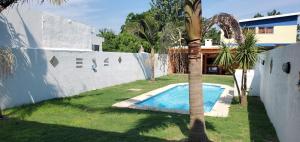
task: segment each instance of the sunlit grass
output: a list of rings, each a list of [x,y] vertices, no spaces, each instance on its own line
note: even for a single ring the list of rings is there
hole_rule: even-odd
[[[81,142],[85,141],[96,142],[142,142],[147,141],[152,142],[159,141],[181,141],[187,137],[188,131],[188,115],[184,115],[134,110],[111,108],[112,104],[173,83],[187,82],[187,75],[170,75],[159,78],[155,82],[145,81],[139,81],[84,93],[79,96],[70,98],[47,101],[39,104],[26,106],[7,110],[4,113],[9,116],[9,120],[0,121],[0,141],[11,142],[66,142],[70,141]],[[230,116],[227,118],[222,118],[206,117],[206,125],[209,138],[214,141],[226,141],[230,142],[251,141],[277,141],[276,134],[267,116],[263,106],[260,102],[258,98],[249,98],[249,108],[241,106],[234,101],[230,110]],[[208,76],[204,76],[204,82],[211,83],[216,83],[229,85],[233,86],[233,80],[231,76],[217,76],[212,75]],[[139,91],[131,91],[128,89],[142,89]]]

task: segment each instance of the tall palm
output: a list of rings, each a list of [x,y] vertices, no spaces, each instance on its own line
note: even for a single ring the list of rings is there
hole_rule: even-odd
[[[0,12],[1,12],[8,7],[14,4],[28,2],[32,0],[1,0],[0,3]],[[66,2],[68,0],[47,0],[47,1],[52,4],[55,5],[60,5]],[[39,0],[40,3],[44,3],[46,0]]]
[[[242,89],[241,101],[242,105],[246,105],[247,103],[247,99],[246,95],[247,91],[247,70],[252,68],[255,64],[257,61],[259,51],[257,47],[256,46],[257,41],[253,32],[246,32],[245,35],[245,40],[242,44],[241,43],[237,49],[236,56],[236,62],[239,63],[240,67],[243,70],[242,75],[242,80],[241,91]]]
[[[205,131],[204,107],[203,106],[202,83],[202,70],[201,49],[200,45],[202,34],[202,19],[201,21],[202,13],[201,0],[185,0],[185,19],[186,29],[188,37],[188,43],[189,77],[189,93],[190,115],[190,127],[189,142],[205,142],[208,140]]]
[[[155,48],[157,44],[157,42],[159,38],[158,32],[159,30],[159,24],[157,23],[156,22],[154,18],[149,16],[147,16],[143,19],[139,21],[133,22],[125,27],[124,26],[124,31],[134,34],[143,39],[147,41],[151,46],[151,58],[151,72],[152,70],[151,76],[151,80],[154,81],[155,79],[155,67]]]

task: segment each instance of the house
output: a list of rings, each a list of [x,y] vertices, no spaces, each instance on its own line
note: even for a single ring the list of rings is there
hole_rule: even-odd
[[[78,22],[59,16],[54,15],[49,13],[38,11],[33,10],[28,7],[12,7],[14,8],[7,9],[0,14],[0,47],[24,48],[29,49],[54,50],[66,50],[89,51],[102,51],[102,44],[105,40],[102,38],[97,36],[97,30],[91,26]]]
[[[298,35],[297,27],[298,17],[300,16],[300,12],[296,13],[292,13],[279,15],[271,16],[256,18],[240,20],[239,22],[244,31],[246,30],[255,32],[256,33],[256,37],[258,41],[257,45],[261,47],[272,48],[280,46],[284,46],[292,44],[295,44],[297,41],[297,33]],[[232,39],[227,39],[224,37],[224,33],[222,33],[221,36],[221,41],[222,41],[228,44],[235,44],[236,42]]]
[[[300,16],[300,12],[294,13],[271,16],[249,19],[240,20],[239,22],[242,29],[255,32],[258,42],[257,46],[265,48],[270,49],[281,46],[285,46],[297,43],[297,38],[298,30],[297,32],[298,17]],[[201,47],[203,51],[201,51],[203,62],[203,74],[225,74],[227,71],[218,66],[214,64],[214,62],[220,50],[218,45],[216,46],[212,45],[212,40],[206,38],[205,45]],[[182,53],[180,59],[187,59],[187,55],[188,51],[186,46],[185,48],[179,49],[173,48],[169,49],[170,64],[169,68],[171,73],[188,73],[188,67],[186,60],[186,65],[182,63],[178,64],[178,60],[173,57],[177,57],[179,52]],[[221,41],[233,46],[237,45],[234,39],[228,39],[224,37],[224,33],[222,30],[221,37]],[[235,48],[231,49],[235,51]]]

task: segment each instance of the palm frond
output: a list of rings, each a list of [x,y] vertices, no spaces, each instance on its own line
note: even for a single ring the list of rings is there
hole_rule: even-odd
[[[228,47],[225,43],[221,43],[220,51],[218,55],[217,56],[217,57],[214,62],[215,65],[221,66],[225,69],[230,70],[232,67],[234,63],[233,55],[230,49],[230,47]]]
[[[242,44],[241,43],[237,49],[236,60],[237,63],[239,63],[241,68],[245,69],[249,69],[253,67],[257,61],[258,56],[259,52],[259,51],[256,45],[257,41],[255,37],[255,34],[251,32],[247,32],[246,34],[245,32],[245,40]]]

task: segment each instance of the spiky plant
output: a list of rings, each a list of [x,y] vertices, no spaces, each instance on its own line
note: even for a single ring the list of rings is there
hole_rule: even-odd
[[[247,103],[247,99],[246,95],[247,91],[247,70],[250,69],[256,64],[258,56],[259,51],[257,47],[256,46],[257,41],[253,32],[246,32],[245,35],[245,40],[242,44],[241,43],[237,49],[236,56],[236,62],[239,63],[240,69],[241,67],[243,71],[242,74],[242,83],[241,87],[242,93],[241,98],[241,102],[244,107]]]
[[[226,44],[222,42],[221,45],[220,50],[218,54],[216,60],[215,58],[214,64],[220,66],[225,69],[229,71],[233,76],[235,83],[237,87],[239,99],[239,102],[241,102],[241,95],[239,87],[235,74],[235,56],[233,52],[230,47],[226,45]]]

